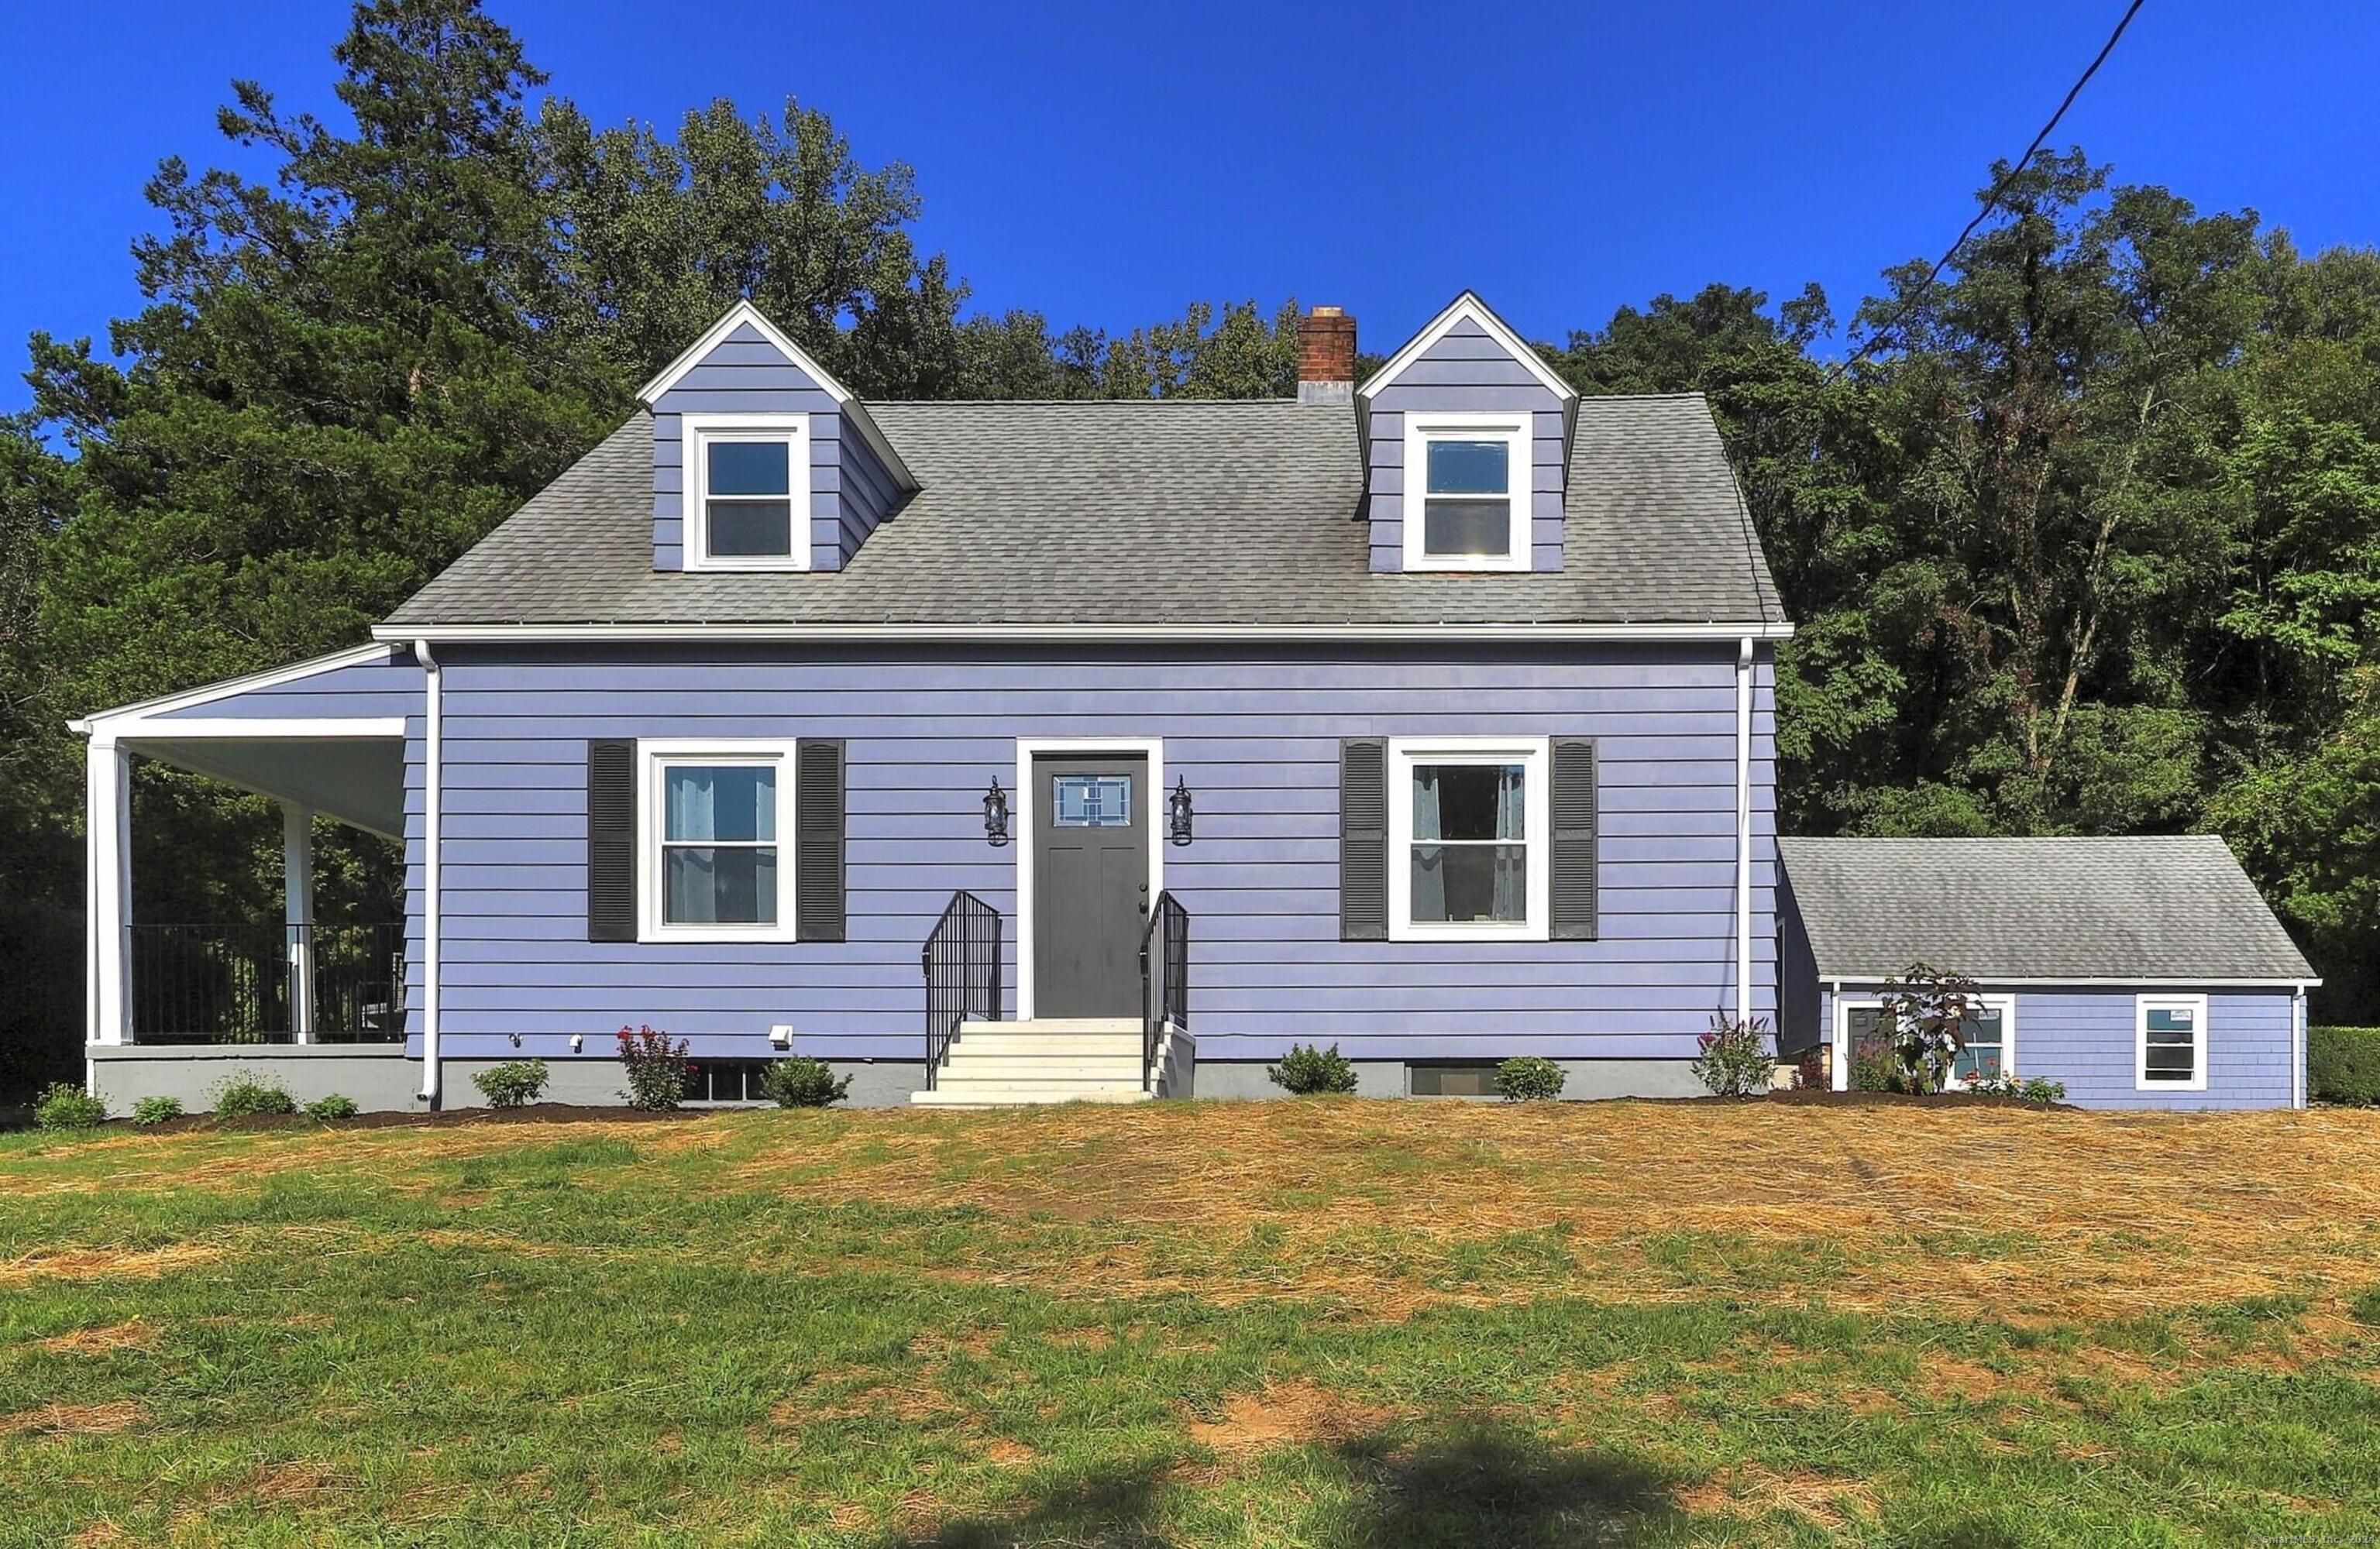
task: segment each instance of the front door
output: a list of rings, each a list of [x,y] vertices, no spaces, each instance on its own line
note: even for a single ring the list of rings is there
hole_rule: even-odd
[[[1136,1017],[1141,995],[1137,949],[1149,905],[1148,885],[1147,759],[1139,755],[1036,756],[1033,780],[1035,1011],[1037,1017]]]

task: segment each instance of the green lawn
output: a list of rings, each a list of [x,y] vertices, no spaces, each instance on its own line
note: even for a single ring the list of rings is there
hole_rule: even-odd
[[[0,1138],[0,1543],[1092,1544],[2346,1543],[2380,1533],[2380,1114],[2341,1111],[2214,1118],[1713,1105],[1503,1106],[1335,1101],[990,1114],[746,1113],[648,1123]]]

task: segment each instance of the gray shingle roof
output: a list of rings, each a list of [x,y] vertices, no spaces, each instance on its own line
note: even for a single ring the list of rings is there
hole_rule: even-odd
[[[1822,978],[1871,978],[1901,972],[1916,962],[1978,978],[2313,979],[2313,971],[2219,836],[1996,839],[1779,839],[1780,857]]]
[[[1571,456],[1563,571],[1536,575],[1377,575],[1370,573],[1354,408],[1269,401],[881,403],[869,408],[924,486],[837,574],[656,573],[651,566],[650,418],[641,411],[394,613],[391,623],[1783,623],[1784,616],[1703,398],[1693,394],[1583,399]]]

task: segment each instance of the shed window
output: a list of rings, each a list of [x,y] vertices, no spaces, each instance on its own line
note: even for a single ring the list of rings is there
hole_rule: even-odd
[[[2138,1065],[2136,1084],[2139,1090],[2204,1090],[2206,1083],[2208,999],[2204,996],[2142,996],[2136,998],[2136,1021]]]

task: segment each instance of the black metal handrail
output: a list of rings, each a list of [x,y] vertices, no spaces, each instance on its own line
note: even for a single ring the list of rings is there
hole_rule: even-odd
[[[404,927],[399,924],[316,925],[136,924],[126,926],[132,1038],[138,1044],[264,1044],[295,1042],[302,1035],[325,1043],[400,1042],[406,1037]]]
[[[1188,1029],[1187,981],[1190,914],[1171,891],[1163,891],[1157,898],[1143,933],[1139,956],[1142,988],[1144,1047],[1144,1091],[1153,1091],[1159,1047],[1166,1025]]]
[[[925,1087],[934,1089],[940,1066],[961,1023],[968,1020],[997,1021],[1001,1003],[1002,922],[998,912],[968,891],[956,890],[921,949],[921,966],[925,982],[927,1012]]]

